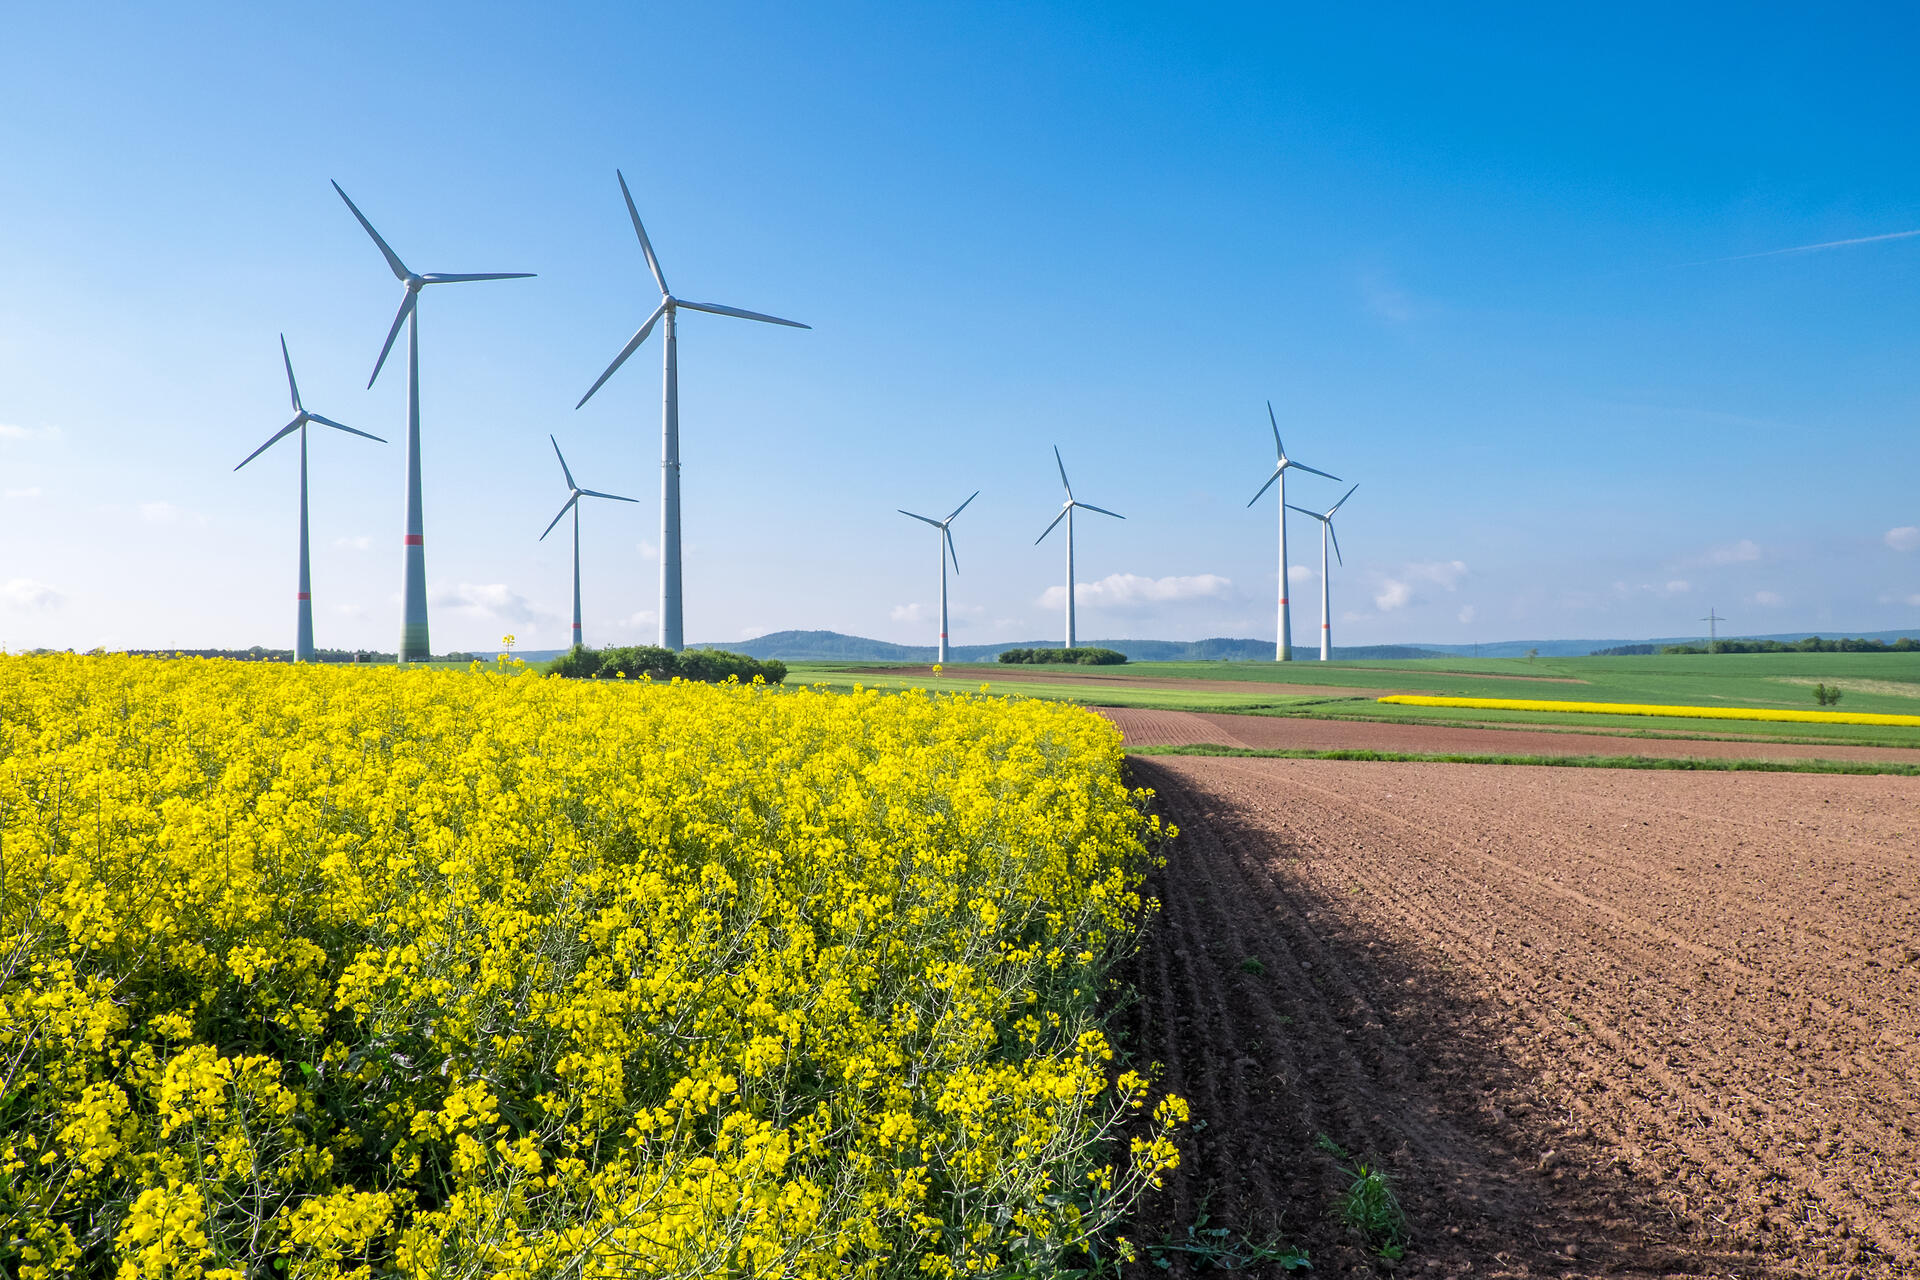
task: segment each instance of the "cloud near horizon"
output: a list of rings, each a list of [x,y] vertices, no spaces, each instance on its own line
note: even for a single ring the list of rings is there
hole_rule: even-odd
[[[509,623],[523,624],[552,619],[553,615],[537,608],[523,596],[502,583],[486,584],[471,584],[463,583],[451,588],[443,588],[430,593],[430,603],[436,607],[453,609]]]
[[[1230,595],[1233,583],[1227,578],[1214,574],[1163,577],[1156,579],[1133,574],[1112,574],[1098,581],[1076,583],[1075,601],[1078,607],[1140,612],[1168,603],[1200,599],[1225,599]],[[1065,602],[1065,587],[1055,586],[1047,589],[1037,601],[1042,608],[1061,609]]]
[[[13,578],[0,585],[0,602],[11,608],[44,610],[56,607],[64,601],[64,595],[49,585],[30,578]]]
[[[1376,609],[1381,612],[1391,612],[1415,601],[1415,587],[1423,582],[1452,593],[1470,571],[1464,561],[1453,560],[1441,562],[1417,562],[1406,565],[1397,576],[1385,576],[1373,598]]]

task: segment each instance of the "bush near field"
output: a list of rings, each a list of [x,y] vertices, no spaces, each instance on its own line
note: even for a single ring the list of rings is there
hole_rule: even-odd
[[[0,1225],[9,1275],[150,1277],[919,1276],[1062,1273],[1176,1157],[1166,1134],[1185,1109],[1117,1066],[1098,1022],[1108,971],[1138,929],[1141,881],[1163,832],[1124,783],[1118,731],[1088,712],[1040,701],[679,683],[642,700],[608,684],[475,671],[0,655]],[[1154,1118],[1128,1145],[1116,1136],[1141,1108]]]
[[[648,674],[657,680],[677,677],[695,682],[718,683],[735,676],[740,682],[750,684],[757,675],[770,684],[783,683],[788,669],[780,660],[762,660],[718,649],[695,649],[676,651],[656,646],[613,647],[595,650],[580,646],[552,660],[544,669],[548,673],[570,678],[597,679],[639,679]]]
[[[1125,654],[1109,649],[1096,647],[1042,648],[1019,648],[1004,650],[998,656],[998,662],[1012,664],[1046,664],[1107,665],[1124,664],[1128,660]]]

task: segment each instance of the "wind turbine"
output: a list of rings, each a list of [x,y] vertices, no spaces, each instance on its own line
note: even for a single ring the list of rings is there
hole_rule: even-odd
[[[676,651],[683,647],[682,578],[680,498],[679,410],[677,363],[676,312],[681,308],[805,329],[811,326],[765,314],[714,304],[692,302],[672,296],[621,172],[615,170],[642,252],[662,297],[658,305],[575,406],[581,408],[646,339],[656,324],[664,319],[660,590],[660,646]]]
[[[952,557],[955,574],[959,572],[950,532],[950,524],[978,494],[978,490],[943,520],[937,520],[897,508],[902,514],[936,527],[941,533],[940,578],[940,624],[937,662],[945,665],[948,655],[948,602],[946,569],[948,558]]]
[[[1285,453],[1270,400],[1267,404],[1276,447],[1276,467],[1266,482],[1247,504],[1249,508],[1271,487],[1278,482],[1279,548],[1278,630],[1276,645],[1276,661],[1289,661],[1292,657],[1288,570],[1288,556],[1285,513],[1286,509],[1284,475],[1289,468],[1296,469],[1338,481],[1338,477],[1289,459]]]
[[[309,526],[307,440],[306,428],[309,423],[317,423],[345,432],[384,443],[384,439],[350,427],[306,410],[302,404],[284,338],[281,334],[282,353],[295,417],[234,468],[236,472],[273,445],[296,431],[300,432],[300,480],[298,558],[297,620],[294,653],[296,662],[311,662],[314,657],[309,552]]]
[[[1066,535],[1067,564],[1065,622],[1065,648],[1075,648],[1075,598],[1072,512],[1077,507],[1086,509],[1120,519],[1126,519],[1117,513],[1086,503],[1079,502],[1074,498],[1056,445],[1054,449],[1056,461],[1067,496],[1060,512],[1036,540],[1036,547],[1064,518],[1067,522]]]
[[[569,498],[540,537],[541,541],[570,509],[574,512],[573,531],[573,595],[572,646],[578,648],[582,643],[580,572],[579,513],[578,499],[585,496],[628,502],[638,502],[631,498],[583,489],[575,482],[554,437],[549,435],[571,492]]]
[[[368,383],[370,389],[382,369],[403,321],[408,322],[408,380],[407,507],[404,541],[403,613],[398,662],[428,659],[430,653],[424,563],[421,468],[418,341],[417,326],[419,294],[424,287],[432,284],[530,278],[533,273],[415,274],[409,270],[335,181],[333,187],[378,247],[396,278],[404,285],[405,294]]]
[[[1330,632],[1330,597],[1327,554],[1328,541],[1331,537],[1336,558],[1343,564],[1332,522],[1334,515],[1357,488],[1355,483],[1341,499],[1323,513],[1288,504],[1291,509],[1313,517],[1322,523],[1321,555],[1322,613],[1320,648],[1320,661],[1329,661],[1331,655]]]

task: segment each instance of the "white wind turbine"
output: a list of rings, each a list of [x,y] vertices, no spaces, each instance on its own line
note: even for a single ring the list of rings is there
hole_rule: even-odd
[[[1271,487],[1278,482],[1279,547],[1278,628],[1276,647],[1276,661],[1289,661],[1292,657],[1288,570],[1288,555],[1286,525],[1285,472],[1290,469],[1296,469],[1338,481],[1338,477],[1291,460],[1285,453],[1270,400],[1267,404],[1276,447],[1276,467],[1266,482],[1247,504],[1249,508]]]
[[[418,322],[418,299],[423,287],[433,284],[531,278],[533,273],[415,274],[410,271],[335,181],[332,186],[378,247],[396,278],[404,285],[405,294],[368,383],[370,389],[383,367],[403,321],[408,323],[408,428],[403,583],[403,620],[397,659],[400,663],[430,658],[430,648],[424,560],[420,425]]]
[[[676,651],[683,648],[682,575],[680,496],[679,409],[677,364],[676,313],[681,308],[805,329],[808,325],[764,314],[720,305],[691,302],[672,296],[621,172],[615,171],[645,259],[662,297],[658,305],[575,407],[582,407],[640,345],[663,318],[663,429],[660,573],[660,646]]]
[[[948,602],[946,570],[948,558],[952,558],[955,574],[959,572],[950,531],[950,524],[978,495],[978,490],[943,520],[937,520],[901,509],[896,509],[902,514],[936,527],[941,536],[940,571],[940,619],[937,663],[945,664],[948,656]]]
[[[579,498],[592,497],[633,503],[638,500],[622,496],[582,489],[574,480],[554,437],[549,435],[570,491],[570,497],[543,532],[539,540],[543,540],[567,513],[570,508],[573,512],[573,557],[572,570],[573,600],[571,646],[577,648],[582,645],[582,620],[580,578]]]
[[[1118,519],[1126,519],[1117,513],[1075,500],[1056,444],[1054,450],[1059,471],[1067,496],[1059,513],[1036,540],[1036,547],[1064,519],[1066,523],[1066,593],[1065,616],[1065,648],[1075,648],[1075,598],[1073,530],[1072,513],[1076,506]]]
[[[295,662],[311,662],[315,657],[312,617],[309,547],[307,440],[306,428],[309,423],[317,423],[351,434],[385,443],[384,439],[305,410],[300,397],[284,339],[282,334],[280,339],[292,406],[295,411],[295,418],[235,467],[236,472],[273,445],[297,430],[300,434],[300,474],[296,643],[294,648]]]
[[[1322,614],[1320,650],[1320,661],[1329,661],[1331,653],[1330,634],[1330,598],[1327,551],[1328,539],[1332,539],[1335,554],[1343,564],[1332,522],[1334,515],[1357,488],[1355,483],[1341,499],[1323,513],[1289,504],[1290,508],[1319,520],[1322,524],[1321,554]]]

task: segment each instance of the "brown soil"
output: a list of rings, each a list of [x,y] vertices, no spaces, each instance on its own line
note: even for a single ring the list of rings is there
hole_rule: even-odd
[[[1136,962],[1130,1048],[1194,1109],[1182,1166],[1148,1202],[1131,1236],[1140,1245],[1183,1240],[1200,1215],[1240,1239],[1278,1236],[1310,1250],[1315,1274],[1384,1270],[1413,1275],[1566,1276],[1890,1277],[1916,1274],[1920,1263],[1920,783],[1889,777],[1705,774],[1256,759],[1135,757],[1132,767],[1182,833],[1149,887],[1164,903]],[[1407,1258],[1381,1263],[1336,1216],[1349,1177],[1315,1141],[1321,1134],[1390,1174],[1408,1218]],[[1142,1263],[1132,1275],[1199,1274],[1198,1255],[1163,1252],[1172,1272]]]
[[[1523,728],[1459,728],[1450,726],[1120,708],[1095,708],[1122,729],[1127,745],[1216,745],[1259,749],[1356,750],[1428,754],[1631,756],[1662,758],[1809,759],[1920,762],[1920,749],[1836,744],[1811,745],[1779,742],[1641,738]]]

